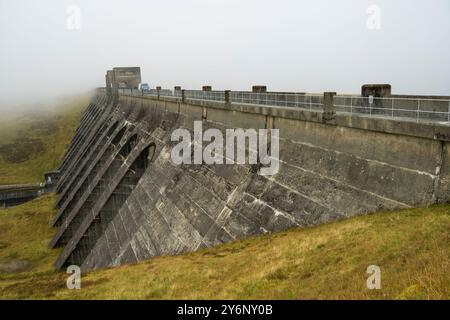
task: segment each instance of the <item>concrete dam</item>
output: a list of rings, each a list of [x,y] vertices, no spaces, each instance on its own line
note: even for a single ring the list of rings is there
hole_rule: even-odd
[[[147,93],[139,92],[140,70],[116,68],[106,74],[106,88],[98,88],[87,110],[59,168],[57,212],[53,222],[59,229],[49,246],[63,248],[55,264],[58,269],[77,264],[83,271],[135,262],[162,255],[175,255],[255,235],[286,230],[295,227],[308,227],[351,216],[379,211],[448,202],[450,198],[450,144],[449,100],[443,97],[396,96],[386,91],[386,86],[365,86],[360,96],[346,96],[328,92],[320,95],[268,92],[264,86],[256,86],[249,92],[213,91],[208,85],[201,90],[164,90],[160,88]],[[230,128],[279,130],[279,168],[276,174],[268,176],[260,175],[261,164],[174,164],[170,155],[176,143],[170,139],[174,129],[184,128],[193,133],[195,121],[200,121],[205,129],[214,128],[223,132]]]

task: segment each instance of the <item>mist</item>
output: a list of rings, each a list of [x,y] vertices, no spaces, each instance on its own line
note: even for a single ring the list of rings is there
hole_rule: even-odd
[[[366,1],[362,0],[275,1],[255,0],[221,0],[125,1],[0,0],[0,110],[8,110],[83,92],[103,85],[106,70],[116,66],[140,66],[143,82],[168,88],[178,85],[188,89],[198,89],[203,85],[211,85],[215,89],[248,90],[254,84],[266,84],[269,90],[318,92],[359,93],[362,83],[391,83],[394,93],[450,95],[450,3],[446,0],[423,1],[391,0]],[[371,28],[370,21],[373,17],[373,5],[378,11],[378,20]]]

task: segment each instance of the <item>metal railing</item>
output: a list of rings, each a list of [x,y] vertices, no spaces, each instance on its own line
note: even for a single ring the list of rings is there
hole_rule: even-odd
[[[151,89],[147,91],[143,91],[139,92],[142,94],[140,95],[147,96],[156,96],[158,95],[158,91],[154,89]]]
[[[334,96],[334,106],[337,113],[343,113],[356,114],[375,117],[403,118],[418,122],[429,121],[450,123],[450,100],[442,99],[403,98],[401,97],[372,97],[350,96]]]
[[[336,114],[343,114],[360,115],[372,117],[380,117],[399,118],[410,121],[421,122],[437,122],[450,125],[450,99],[445,99],[394,97],[365,97],[354,95],[336,95],[333,99],[333,104]],[[119,89],[119,93],[138,96],[170,97],[182,100],[184,95],[184,99],[204,101],[214,101],[226,103],[251,104],[269,106],[287,107],[320,112],[324,111],[324,99],[322,94],[293,93],[266,92],[230,91],[178,90],[173,91],[166,89],[158,90],[154,89],[144,92],[137,89]]]
[[[306,110],[323,111],[323,95],[296,93],[266,93],[244,92],[230,92],[230,101],[235,103],[252,104],[297,108],[308,109]]]
[[[185,90],[185,98],[188,99],[197,100],[201,100],[218,101],[225,102],[225,92],[223,91],[212,91],[192,90]]]

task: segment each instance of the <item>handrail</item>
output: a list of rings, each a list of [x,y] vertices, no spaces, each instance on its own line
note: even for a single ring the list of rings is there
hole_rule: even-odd
[[[443,124],[450,125],[450,99],[445,99],[398,97],[367,97],[355,95],[334,95],[332,105],[336,114],[346,114],[370,117],[385,117],[401,119],[418,122],[437,122]],[[324,112],[324,100],[323,95],[319,94],[300,93],[290,92],[262,92],[240,91],[173,90],[165,89],[142,91],[135,89],[125,89],[119,88],[118,93],[126,95],[139,96],[168,97],[179,100],[189,99],[190,100],[224,102],[224,103],[251,104],[267,106],[274,106],[292,108],[298,108],[311,111]]]

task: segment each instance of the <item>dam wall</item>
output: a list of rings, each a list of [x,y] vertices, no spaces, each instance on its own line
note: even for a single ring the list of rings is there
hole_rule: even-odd
[[[419,123],[394,119],[366,117],[360,115],[336,114],[331,116],[322,110],[307,110],[278,106],[263,106],[254,104],[191,99],[187,97],[137,96],[122,93],[115,100],[103,90],[98,90],[87,110],[59,169],[57,212],[53,222],[59,229],[49,246],[64,247],[55,265],[59,268],[78,264],[82,271],[136,262],[162,255],[173,255],[259,234],[280,231],[295,227],[308,227],[361,214],[448,202],[450,198],[450,126],[442,124]],[[223,132],[230,128],[257,129],[279,129],[280,166],[278,172],[271,176],[259,175],[260,165],[240,164],[173,164],[171,152],[176,143],[171,141],[172,132],[178,128],[187,128],[192,134],[194,121],[201,121],[204,130],[214,128]]]

